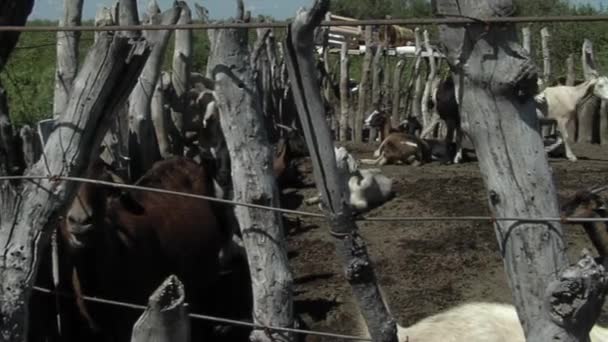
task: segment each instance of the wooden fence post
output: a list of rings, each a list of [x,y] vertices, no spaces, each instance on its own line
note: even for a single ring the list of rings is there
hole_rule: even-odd
[[[65,109],[71,88],[78,69],[79,59],[79,51],[80,31],[64,31],[62,32],[57,32],[57,65],[55,75],[55,86],[53,108],[53,115],[56,119],[62,114]],[[83,0],[63,0],[63,17],[60,21],[59,26],[80,26],[82,13]]]
[[[394,70],[392,90],[392,116],[391,114],[392,122],[392,126],[395,127],[400,123],[400,114],[401,94],[401,80],[406,61],[405,59],[400,59],[397,63]]]
[[[329,5],[329,0],[316,0],[310,11],[300,10],[290,27],[285,42],[286,63],[296,104],[311,156],[316,183],[329,217],[332,235],[336,238],[335,243],[337,254],[341,257],[345,267],[345,274],[359,303],[363,315],[369,327],[369,331],[375,342],[397,342],[395,323],[383,302],[376,282],[376,278],[362,237],[357,233],[357,229],[348,200],[349,195],[345,179],[340,179],[337,170],[333,145],[328,127],[324,118],[324,111],[318,85],[312,76],[315,72],[313,32],[315,27],[319,25]]]
[[[255,80],[248,43],[248,29],[216,29],[212,34],[212,52],[209,58],[208,70],[214,81],[217,104],[221,113],[220,120],[231,161],[234,200],[239,202],[254,203],[272,207],[279,207],[279,194],[272,166],[272,153],[269,143],[259,100],[260,96]],[[281,217],[278,213],[270,211],[238,206],[233,209],[238,221],[246,250],[252,281],[254,322],[259,324],[286,327],[293,326],[292,276],[288,264],[286,245]],[[255,329],[249,339],[254,342],[283,341],[293,341],[293,334]],[[239,0],[236,21],[245,21],[243,0]]]
[[[577,138],[573,141],[589,143],[593,142],[594,131],[597,131],[594,126],[599,111],[601,107],[601,100],[595,96],[592,96],[583,103],[579,108],[577,114],[577,123],[576,127],[579,134],[570,136]],[[593,44],[590,40],[585,39],[582,48],[581,60],[584,77],[586,81],[598,77],[599,73],[596,66]]]
[[[428,102],[431,98],[431,93],[433,89],[433,86],[437,71],[435,58],[434,56],[434,52],[431,46],[430,41],[428,30],[424,30],[423,34],[424,44],[425,49],[429,57],[427,57],[429,69],[422,96],[421,97],[421,109],[423,121],[423,126],[425,130],[431,124],[432,114],[429,110]]]
[[[350,95],[350,90],[348,85],[349,77],[349,69],[348,44],[344,41],[341,46],[340,55],[340,122],[339,141],[344,142],[348,140],[349,117],[350,113],[349,103]],[[352,140],[353,127],[351,125],[351,135],[350,140]]]
[[[412,97],[412,108],[411,112],[413,117],[417,118],[422,124],[423,120],[421,102],[423,88],[422,77],[422,71],[420,67],[422,60],[422,39],[421,34],[419,28],[415,28],[415,40],[416,52],[421,57],[416,59],[414,70],[415,77],[414,84],[414,91]]]
[[[384,109],[381,108],[382,100],[383,96],[382,89],[383,80],[385,76],[385,71],[382,64],[382,57],[384,53],[384,46],[382,42],[379,42],[376,46],[376,50],[374,53],[372,61],[372,91],[371,95],[372,100],[371,105],[371,109],[377,110]],[[375,127],[370,127],[369,142],[375,142],[378,133]]]
[[[528,26],[524,26],[526,27],[522,27],[522,41],[523,49],[527,52],[530,57],[532,57],[531,35],[530,27]]]
[[[188,115],[192,113],[187,113],[187,101],[186,94],[190,87],[190,78],[193,49],[193,34],[192,30],[176,30],[172,64],[171,83],[174,93],[174,98],[170,100],[171,106],[171,118],[178,136],[174,138],[172,142],[171,153],[175,155],[183,155],[184,126],[184,115]],[[180,15],[177,24],[192,24],[192,18],[191,11],[186,1],[178,1],[177,3],[180,8]]]
[[[370,87],[371,65],[373,57],[372,44],[372,26],[365,26],[365,53],[362,64],[361,79],[359,84],[358,97],[358,106],[354,121],[354,143],[362,143],[363,123],[364,117],[367,113],[369,103],[368,98],[370,94]]]
[[[157,161],[160,160],[160,153],[151,116],[151,101],[159,77],[165,54],[166,49],[172,30],[162,30],[158,31],[145,31],[144,36],[152,45],[152,51],[138,82],[129,98],[129,117],[130,135],[129,139],[130,175],[131,179],[137,179]],[[156,0],[150,0],[148,18],[148,24],[172,25],[176,23],[179,17],[181,9],[175,2],[172,7],[161,14]]]
[[[551,61],[550,42],[551,36],[550,32],[547,27],[543,27],[540,32],[541,34],[541,44],[543,59],[543,83],[544,87],[549,86],[551,81],[551,73],[552,69],[551,66]]]
[[[570,86],[574,86],[576,80],[576,76],[574,60],[575,56],[572,52],[570,55],[569,53],[567,60],[566,59],[567,71],[565,85]]]
[[[537,93],[537,71],[528,55],[518,43],[514,24],[487,27],[483,22],[463,25],[439,25],[440,39],[446,48],[446,55],[454,76],[461,112],[462,126],[471,138],[479,160],[479,166],[486,188],[491,212],[497,217],[560,217],[556,190],[540,134],[536,129],[538,122],[533,96]],[[576,264],[583,272],[564,271],[568,265],[566,247],[560,222],[530,222],[524,221],[496,221],[494,225],[515,305],[528,341],[584,341],[598,313],[606,282],[605,272],[592,268],[589,262]],[[451,0],[437,0],[432,3],[435,15],[458,15],[476,18],[505,17],[514,12],[513,2],[509,0],[461,0],[456,8]],[[488,51],[492,51],[493,58],[486,58]]]
[[[185,293],[183,284],[175,275],[171,275],[157,288],[149,298],[148,307],[135,323],[133,327],[131,342],[190,342],[190,319],[188,315],[188,309],[185,300]]]
[[[83,174],[96,151],[111,121],[112,115],[124,102],[134,86],[149,53],[149,48],[145,40],[132,40],[120,34],[101,33],[88,54],[74,82],[66,110],[50,136],[44,150],[45,158],[40,160],[27,172],[26,176],[77,176]],[[48,244],[59,211],[75,193],[77,183],[47,179],[41,179],[35,182],[24,182],[22,187],[13,188],[5,182],[0,190],[0,237],[1,255],[5,256],[0,266],[0,320],[0,341],[22,341],[26,339],[25,313],[31,289],[37,274],[37,268],[41,253]]]

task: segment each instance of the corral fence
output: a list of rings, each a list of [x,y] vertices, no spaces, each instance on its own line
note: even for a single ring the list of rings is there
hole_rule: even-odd
[[[155,311],[157,314],[144,314],[134,328],[134,340],[138,341],[143,336],[150,336],[150,331],[166,324],[170,321],[173,326],[167,328],[175,333],[174,338],[181,339],[188,330],[187,317],[238,325],[244,325],[265,330],[319,335],[339,339],[372,341],[366,338],[280,327],[266,326],[257,324],[188,313],[183,304],[183,287],[177,278],[169,277],[151,297],[148,307],[127,303],[123,303],[100,298],[84,297],[88,300],[135,309]],[[481,24],[489,26],[510,23],[585,22],[608,21],[608,16],[517,17],[503,17],[469,18],[465,16],[454,18],[432,19],[396,19],[339,21],[321,22],[319,26],[359,26],[382,25],[448,25]],[[47,181],[53,184],[61,181],[97,184],[112,187],[135,190],[148,191],[218,202],[228,205],[240,206],[277,212],[288,215],[306,216],[334,221],[336,213],[318,213],[285,209],[276,207],[190,194],[124,184],[119,184],[78,177],[65,176],[59,173],[50,173],[45,175],[5,176],[0,177],[4,181],[12,180],[31,181],[37,186],[46,187],[41,181]],[[287,28],[293,23],[287,22],[269,23],[228,23],[206,24],[166,25],[112,25],[97,27],[76,26],[72,27],[30,26],[0,26],[0,32],[18,31],[22,32],[111,31],[125,31],[130,30],[143,31],[166,30],[218,30],[235,28]],[[359,216],[352,219],[356,221],[393,221],[403,223],[425,221],[484,221],[493,223],[506,221],[515,226],[525,223],[541,223],[558,222],[563,223],[608,222],[606,218],[538,217],[502,216],[425,217],[369,217]],[[313,158],[321,159],[317,153],[318,146],[312,149]],[[54,292],[50,289],[34,288],[40,291],[49,293]],[[172,298],[164,298],[170,294]],[[45,190],[52,192],[50,188]],[[162,311],[164,315],[158,315]]]

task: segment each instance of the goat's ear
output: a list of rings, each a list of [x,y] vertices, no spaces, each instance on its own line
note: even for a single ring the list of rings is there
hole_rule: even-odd
[[[119,200],[123,207],[131,213],[135,215],[141,215],[145,214],[145,208],[134,198],[133,197],[130,192],[128,192],[124,191],[120,193]]]

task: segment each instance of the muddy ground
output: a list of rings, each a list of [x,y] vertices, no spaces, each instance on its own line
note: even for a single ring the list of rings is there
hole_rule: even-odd
[[[504,272],[493,227],[487,222],[425,222],[421,223],[363,222],[358,225],[367,243],[380,283],[388,297],[390,308],[400,324],[407,326],[422,318],[464,302],[473,301],[491,301],[511,303],[511,295]],[[352,323],[357,311],[350,288],[345,280],[325,221],[303,217],[300,228],[291,227],[288,233],[289,253],[296,286],[295,310],[310,329],[353,334]],[[398,165],[382,167],[386,175],[393,178],[396,195],[391,201],[369,212],[366,216],[456,216],[489,214],[485,192],[476,161],[463,164],[445,166],[433,163],[417,167]],[[608,183],[608,153],[605,147],[597,145],[578,145],[573,148],[581,160],[574,163],[561,159],[550,159],[554,172],[560,195],[568,195],[581,188]],[[571,260],[578,256],[582,248],[591,245],[580,226],[567,225],[566,234]],[[310,207],[302,203],[302,198],[314,195],[315,188],[286,189],[286,207],[319,212],[316,206]],[[370,156],[375,145],[346,145],[358,158]],[[335,341],[336,339],[307,336],[306,341]],[[607,304],[599,322],[608,323]]]

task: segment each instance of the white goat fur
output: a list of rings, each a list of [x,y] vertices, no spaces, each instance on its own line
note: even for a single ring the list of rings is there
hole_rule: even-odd
[[[548,87],[535,97],[538,106],[537,115],[541,118],[543,117],[555,120],[563,137],[567,158],[572,161],[577,160],[569,145],[569,138],[567,128],[570,122],[575,119],[578,107],[583,99],[593,94],[603,100],[608,100],[608,78],[603,76],[595,78],[575,86],[561,86]]]
[[[514,306],[506,304],[481,302],[473,302],[460,305],[445,311],[423,319],[408,328],[397,325],[399,342],[521,342],[526,342],[520,322]],[[608,329],[595,325],[592,329],[590,335],[590,342],[597,342],[608,341]],[[356,329],[356,333],[363,336],[369,337],[369,333],[361,316],[359,314]]]
[[[368,209],[373,206],[379,205],[387,201],[392,194],[392,180],[381,173],[381,169],[358,169],[358,164],[354,157],[343,147],[338,148],[334,148],[335,155],[340,178],[347,178],[350,192],[350,196],[349,200],[352,207],[360,212]],[[320,202],[320,197],[316,196],[305,201],[310,205],[315,204]]]

